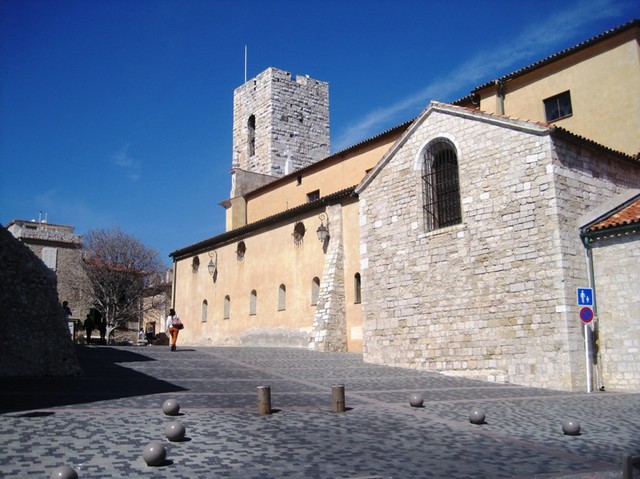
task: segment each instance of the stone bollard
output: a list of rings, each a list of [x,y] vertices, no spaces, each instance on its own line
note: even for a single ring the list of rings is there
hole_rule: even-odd
[[[332,406],[333,412],[345,412],[345,396],[344,385],[332,385]]]
[[[271,405],[271,401],[270,386],[267,385],[263,386],[258,386],[257,391],[257,401],[258,413],[261,415],[267,415],[271,414],[272,410]]]

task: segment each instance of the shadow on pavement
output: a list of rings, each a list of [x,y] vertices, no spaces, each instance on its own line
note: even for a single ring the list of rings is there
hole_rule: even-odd
[[[91,347],[77,346],[76,350],[79,363],[85,373],[81,376],[73,377],[0,377],[0,413],[33,410],[61,406],[89,403],[106,400],[185,390],[183,388],[122,366],[118,363],[154,360],[146,356],[133,352],[106,346]]]

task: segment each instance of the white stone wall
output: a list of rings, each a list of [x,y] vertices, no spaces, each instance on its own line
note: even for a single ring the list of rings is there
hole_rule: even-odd
[[[575,305],[575,287],[586,284],[586,268],[575,223],[579,213],[619,191],[623,185],[638,179],[638,172],[626,164],[603,160],[596,176],[589,165],[599,162],[588,150],[556,145],[544,127],[443,106],[431,109],[423,123],[409,129],[410,136],[360,194],[362,271],[363,277],[364,356],[367,361],[536,386],[569,389],[582,388],[583,363],[581,330]],[[421,153],[429,142],[445,136],[455,145],[458,157],[463,220],[462,224],[425,233],[422,204]]]
[[[598,371],[607,390],[640,390],[640,294],[638,286],[640,282],[640,231],[624,235],[617,235],[594,241],[592,245],[597,306],[598,346],[599,344]]]
[[[327,157],[330,149],[329,130],[329,106],[328,83],[306,77],[298,77],[293,81],[290,73],[273,68],[269,68],[234,91],[234,113],[233,146],[239,169],[279,177]],[[250,115],[255,115],[256,124],[255,139],[255,155],[249,156],[247,146],[248,131],[247,126]]]

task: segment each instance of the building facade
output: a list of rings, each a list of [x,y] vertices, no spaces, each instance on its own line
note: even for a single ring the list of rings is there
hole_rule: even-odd
[[[173,305],[187,326],[180,334],[186,344],[295,346],[325,351],[361,351],[366,361],[489,380],[571,390],[582,389],[592,365],[584,362],[585,332],[577,315],[576,288],[592,283],[577,218],[605,202],[640,186],[637,97],[640,80],[638,39],[639,21],[634,21],[475,90],[471,95],[450,105],[432,101],[419,117],[335,154],[300,164],[285,161],[299,152],[294,133],[280,134],[267,153],[257,147],[268,142],[270,128],[259,129],[263,116],[255,96],[262,81],[290,82],[290,75],[271,68],[235,91],[234,104],[234,152],[231,197],[221,204],[227,209],[227,232],[172,252],[174,263]],[[628,357],[616,341],[596,367],[613,388],[640,388],[640,381],[612,379],[622,374]],[[596,95],[606,80],[610,102],[585,104],[581,99],[587,90]],[[281,89],[277,101],[300,109],[303,104],[323,105],[311,92],[308,103],[299,96],[289,102]],[[611,116],[611,123],[592,136],[593,124]],[[637,332],[640,319],[634,316],[627,326]],[[276,122],[288,121],[296,115],[276,114]],[[565,91],[570,92],[571,110],[566,110]],[[617,75],[601,77],[609,65]],[[617,119],[608,107],[623,108]],[[603,327],[597,344],[607,344]],[[500,82],[499,99],[490,92]],[[596,321],[604,323],[606,314],[601,311]]]
[[[87,280],[82,274],[81,260],[82,256],[82,236],[75,234],[73,226],[51,224],[43,220],[37,221],[13,220],[6,227],[9,232],[32,251],[36,256],[40,258],[49,269],[55,273],[57,280],[57,288],[60,302],[67,301],[73,313],[72,320],[83,322],[91,306],[83,293],[83,283]]]

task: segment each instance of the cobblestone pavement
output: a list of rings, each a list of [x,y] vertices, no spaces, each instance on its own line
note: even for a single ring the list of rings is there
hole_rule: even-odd
[[[622,478],[622,453],[640,454],[640,395],[605,392],[571,393],[453,378],[433,373],[364,364],[359,354],[314,352],[295,349],[240,348],[180,348],[172,354],[166,346],[131,347],[83,346],[77,350],[86,375],[79,378],[0,379],[0,478],[48,478],[56,467],[68,464],[83,478],[328,478],[351,479],[444,478]],[[167,450],[167,461],[160,467],[147,466],[141,452],[150,441],[161,441]],[[270,385],[273,414],[260,416],[257,407],[257,386]],[[165,424],[177,419],[186,426],[186,440],[172,443],[164,435]],[[332,412],[332,385],[344,384],[347,412]],[[161,404],[171,397],[182,406],[178,417],[164,416]],[[563,435],[562,420],[575,419],[581,423],[580,436]],[[476,425],[469,423],[469,409],[481,406],[486,412],[486,424]],[[414,393],[423,394],[425,401],[422,409],[409,406],[409,397]]]

